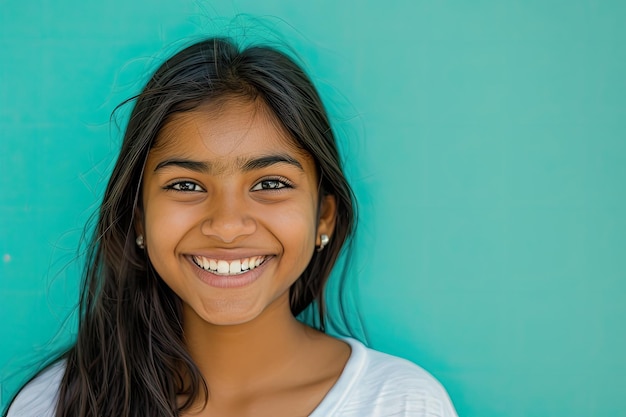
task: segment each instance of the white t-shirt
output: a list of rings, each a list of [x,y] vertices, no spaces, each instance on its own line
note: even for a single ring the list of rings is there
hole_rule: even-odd
[[[442,417],[458,417],[446,391],[434,377],[422,368],[406,360],[367,348],[355,339],[344,339],[352,347],[352,353],[339,379],[320,404],[309,417]]]
[[[309,417],[458,417],[446,391],[436,379],[423,369],[408,361],[367,348],[357,340],[346,338],[352,349],[352,353],[339,379]],[[17,396],[10,409],[7,417],[53,417],[59,385],[64,373],[64,362],[59,362],[50,367],[28,384]]]

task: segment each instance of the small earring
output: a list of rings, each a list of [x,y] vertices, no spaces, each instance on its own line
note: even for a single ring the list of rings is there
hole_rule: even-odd
[[[143,235],[138,235],[136,239],[136,243],[137,245],[140,249],[144,249],[145,247],[144,239]]]
[[[317,247],[317,252],[321,252],[324,248],[329,242],[330,239],[328,235],[324,234],[323,233],[320,237],[320,244],[318,248]]]

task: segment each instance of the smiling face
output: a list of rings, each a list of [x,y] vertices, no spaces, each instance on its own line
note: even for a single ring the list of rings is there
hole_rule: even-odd
[[[183,301],[185,318],[194,315],[211,324],[226,325],[248,322],[261,314],[271,305],[289,306],[289,289],[308,265],[321,234],[332,235],[335,218],[335,199],[331,196],[323,197],[318,214],[318,179],[312,157],[296,147],[292,140],[263,103],[231,99],[221,106],[205,107],[174,115],[160,131],[154,148],[150,151],[143,176],[142,212],[137,228],[145,237],[145,245],[151,262],[160,276]]]

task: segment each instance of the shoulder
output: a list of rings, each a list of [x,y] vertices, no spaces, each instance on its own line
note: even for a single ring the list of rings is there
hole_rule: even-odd
[[[422,368],[407,360],[367,348],[361,343],[353,339],[344,339],[352,348],[351,356],[334,388],[322,404],[330,408],[323,411],[329,415],[346,417],[366,416],[379,417],[388,416],[421,417],[456,417],[457,415],[445,389],[432,375]]]
[[[51,365],[24,386],[15,398],[8,411],[7,417],[50,417],[54,416],[58,394],[59,387],[65,371],[65,361],[60,361]]]

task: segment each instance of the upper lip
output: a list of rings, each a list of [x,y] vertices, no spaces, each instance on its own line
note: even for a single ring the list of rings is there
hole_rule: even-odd
[[[265,252],[261,250],[251,250],[247,249],[245,250],[221,250],[201,251],[197,251],[189,252],[187,255],[191,257],[196,256],[201,256],[209,259],[229,261],[253,257],[265,256],[266,257],[273,256],[269,253]]]

